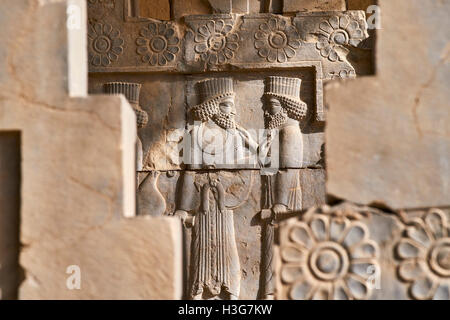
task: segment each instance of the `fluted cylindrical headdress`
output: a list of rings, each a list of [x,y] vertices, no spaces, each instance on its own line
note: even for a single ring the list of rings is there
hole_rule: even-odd
[[[104,85],[104,89],[105,93],[114,95],[117,94],[123,94],[129,102],[132,105],[136,115],[138,128],[143,128],[148,122],[148,115],[139,105],[139,98],[140,92],[142,85],[137,83],[117,82],[109,82]]]
[[[217,96],[229,94],[233,94],[233,82],[232,78],[214,78],[212,79],[205,80],[197,83],[198,88],[202,101],[208,100]]]
[[[233,82],[233,78],[214,78],[210,79],[201,81],[196,84],[197,89],[202,102],[198,105],[194,106],[189,109],[194,115],[195,118],[204,121],[211,117],[215,114],[219,112],[219,101],[225,97],[234,96]]]
[[[138,104],[139,102],[139,98],[140,92],[142,85],[137,83],[117,82],[109,82],[104,85],[105,91],[105,93],[110,94],[123,94],[131,104]]]
[[[280,77],[276,76],[272,76],[265,79],[264,95],[274,97],[280,100],[282,106],[287,112],[289,117],[293,119],[298,120],[302,119],[307,113],[307,105],[300,99],[300,95],[301,79],[297,78]]]
[[[291,78],[275,76],[272,76],[265,79],[265,93],[268,94],[268,93],[277,94],[290,97],[300,99],[300,93],[301,79],[297,78]]]

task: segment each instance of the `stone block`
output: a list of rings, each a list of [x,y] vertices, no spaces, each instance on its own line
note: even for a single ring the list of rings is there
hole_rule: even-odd
[[[450,114],[448,110],[450,74],[448,66],[450,50],[445,30],[450,27],[450,23],[447,17],[450,12],[450,3],[438,1],[405,1],[381,1],[382,22],[376,56],[378,69],[376,77],[330,85],[327,89],[325,95],[329,110],[326,132],[327,176],[327,192],[337,197],[364,204],[371,203],[396,209],[407,208],[439,207],[450,205],[449,165],[450,149],[448,124],[450,120]],[[410,35],[415,35],[409,40],[404,40]]]
[[[346,0],[283,0],[283,12],[288,13],[302,11],[307,11],[311,12],[318,11],[346,11]]]

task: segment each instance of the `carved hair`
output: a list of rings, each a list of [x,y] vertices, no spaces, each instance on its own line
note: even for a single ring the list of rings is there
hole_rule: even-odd
[[[274,93],[265,93],[265,95],[269,97],[273,97],[279,100],[281,105],[286,112],[289,117],[295,120],[300,120],[306,116],[307,112],[307,106],[304,102],[299,99],[294,98],[290,96],[283,95]]]

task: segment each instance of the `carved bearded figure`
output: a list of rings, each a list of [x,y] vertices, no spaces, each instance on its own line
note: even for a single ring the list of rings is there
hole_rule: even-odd
[[[226,203],[226,195],[223,183],[224,175],[219,171],[209,171],[205,174],[197,173],[187,170],[180,179],[180,197],[177,201],[177,209],[175,215],[180,217],[186,227],[192,227],[192,231],[189,281],[190,286],[188,294],[191,299],[238,299],[240,288],[240,263],[235,238],[233,211]],[[232,168],[235,163],[236,157],[224,157],[229,152],[235,152],[239,155],[244,147],[256,153],[257,145],[247,131],[238,125],[235,120],[236,111],[234,101],[233,83],[231,78],[219,78],[198,82],[200,92],[203,102],[199,105],[195,106],[190,109],[197,123],[191,132],[193,143],[193,148],[201,152],[201,162],[188,165],[188,169],[214,169],[224,165],[228,168]],[[211,133],[207,134],[208,129]]]
[[[299,173],[297,168],[301,168],[303,161],[303,139],[299,121],[306,115],[307,107],[305,103],[300,100],[300,92],[301,80],[297,78],[275,77],[265,78],[264,107],[265,127],[270,131],[266,144],[261,146],[262,152],[268,152],[272,161],[272,165],[278,163],[279,169],[275,177],[275,187],[271,196],[271,206],[275,216],[279,215],[288,211],[294,211],[302,209],[302,198]]]

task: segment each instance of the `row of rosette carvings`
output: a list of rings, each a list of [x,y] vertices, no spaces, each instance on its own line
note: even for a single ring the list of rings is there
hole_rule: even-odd
[[[343,78],[351,78],[355,76],[355,70],[346,58],[349,51],[360,46],[363,41],[368,38],[367,25],[364,11],[346,11],[341,12],[299,13],[294,17],[269,14],[247,15],[209,15],[185,17],[184,23],[162,22],[153,20],[132,22],[119,21],[113,17],[106,17],[101,21],[91,22],[88,30],[89,48],[89,66],[91,72],[185,72],[223,71],[247,69],[290,68],[301,67],[306,62],[321,62],[323,73],[316,76],[322,79]]]
[[[450,239],[449,214],[448,210],[433,208],[421,210],[414,214],[402,212],[387,214],[370,207],[359,207],[350,203],[345,203],[332,207],[325,205],[319,208],[313,207],[302,216],[285,220],[280,226],[277,255],[277,299],[311,299],[410,299],[424,300],[429,299],[450,299]]]

